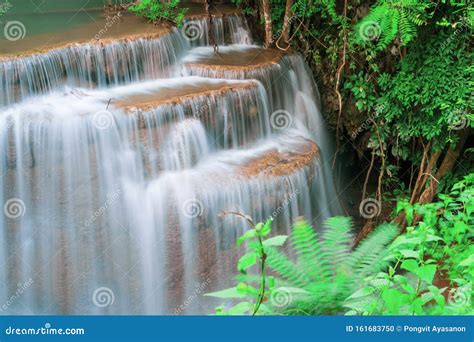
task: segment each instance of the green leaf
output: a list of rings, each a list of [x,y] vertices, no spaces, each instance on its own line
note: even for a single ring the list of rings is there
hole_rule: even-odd
[[[406,209],[405,210],[406,218],[408,225],[411,225],[413,218],[413,212],[414,214],[413,206],[408,206],[404,208]]]
[[[427,235],[426,240],[428,242],[434,241],[438,241],[442,240],[442,238],[438,236],[432,234],[428,234],[430,235]]]
[[[463,266],[468,267],[474,265],[474,254],[471,254],[470,256],[459,263],[460,266]]]
[[[253,310],[253,306],[251,303],[247,302],[243,302],[236,304],[236,305],[228,310],[228,314],[233,315],[247,315]]]
[[[249,295],[253,296],[258,295],[259,291],[259,290],[252,286],[245,283],[239,283],[236,288],[238,292],[245,295]]]
[[[400,267],[403,269],[408,270],[408,271],[414,273],[415,275],[418,269],[418,262],[414,260],[410,259],[408,260],[403,261]]]
[[[398,313],[403,299],[407,296],[405,296],[399,291],[395,289],[388,289],[382,293],[382,298],[390,314],[391,313]]]
[[[425,281],[430,284],[432,283],[434,276],[436,272],[436,265],[426,265],[419,267],[419,268],[416,273],[420,279],[424,280]]]
[[[425,304],[434,299],[435,295],[433,293],[429,292],[426,292],[421,295],[421,298],[423,302],[423,304]]]
[[[416,245],[421,243],[421,239],[418,237],[409,238],[403,235],[401,235],[394,241],[390,247],[391,251],[392,250],[400,246],[401,245],[407,244],[412,245]]]
[[[277,235],[277,236],[270,238],[262,242],[264,247],[275,246],[282,246],[285,242],[287,240],[288,236],[284,235]]]
[[[400,250],[400,253],[406,258],[412,258],[419,259],[420,255],[419,251],[410,250],[404,249],[406,250]]]
[[[234,288],[231,288],[215,292],[204,294],[204,296],[205,296],[228,299],[235,298],[245,298],[245,294],[242,293],[238,291],[237,287],[232,287]]]
[[[271,227],[273,220],[274,219],[268,219],[262,227],[261,230],[260,235],[263,237],[267,236],[270,232],[271,231]]]
[[[252,238],[256,237],[256,231],[255,229],[251,229],[247,231],[237,240],[237,245],[238,247],[245,241]]]
[[[240,272],[244,271],[252,266],[256,264],[257,258],[257,254],[254,252],[250,252],[244,255],[239,259],[237,267]]]
[[[348,299],[352,299],[359,298],[371,295],[375,290],[375,288],[371,287],[367,287],[360,289],[352,294],[352,295],[348,297]]]

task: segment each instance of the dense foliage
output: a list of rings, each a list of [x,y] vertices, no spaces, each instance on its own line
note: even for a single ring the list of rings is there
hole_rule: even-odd
[[[180,0],[172,0],[164,2],[157,0],[142,0],[135,5],[130,7],[129,10],[137,14],[145,16],[150,22],[156,22],[162,20],[170,21],[176,24],[181,24],[187,11],[187,9],[179,7]]]
[[[258,313],[301,314],[333,314],[341,312],[344,299],[357,288],[362,280],[376,270],[381,270],[386,264],[381,257],[385,255],[386,247],[396,235],[396,226],[389,224],[382,225],[352,251],[351,219],[345,217],[334,217],[326,221],[323,233],[319,237],[311,225],[304,221],[297,221],[293,227],[290,239],[291,247],[296,257],[295,261],[276,248],[285,244],[287,236],[275,236],[258,243],[271,232],[271,220],[247,231],[239,240],[238,245],[247,240],[249,252],[243,255],[238,262],[238,269],[241,274],[237,277],[238,285],[233,288],[209,294],[219,298],[244,298],[245,300],[227,310],[223,307],[218,309],[218,313],[242,314],[254,312]],[[261,269],[263,278],[247,273],[258,261],[264,265]],[[265,272],[270,272],[274,276],[269,276]],[[259,310],[254,310],[257,304]]]
[[[250,229],[238,240],[238,246],[247,241],[248,252],[241,257],[238,264],[237,286],[207,295],[230,301],[230,306],[223,305],[217,308],[216,314],[335,314],[339,313],[373,315],[418,314],[472,314],[472,288],[474,269],[474,187],[474,173],[455,184],[448,194],[440,195],[440,202],[413,206],[406,202],[400,201],[398,210],[405,209],[409,226],[405,233],[393,240],[397,233],[396,224],[382,224],[352,250],[351,221],[348,217],[335,217],[327,220],[320,236],[307,222],[299,221],[294,224],[290,239],[291,246],[286,254],[277,248],[286,247],[287,236],[278,235],[267,239],[271,232],[271,220],[261,223]],[[416,220],[417,215],[422,215],[422,220]]]

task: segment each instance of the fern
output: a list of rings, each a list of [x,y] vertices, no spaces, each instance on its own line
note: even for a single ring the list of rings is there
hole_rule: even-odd
[[[282,276],[290,283],[297,287],[304,287],[311,283],[311,277],[290,260],[282,253],[274,248],[267,248],[267,261],[268,263],[276,273]]]
[[[382,224],[368,237],[364,240],[350,256],[346,261],[346,266],[348,269],[355,270],[355,273],[358,279],[362,279],[376,270],[383,268],[386,264],[384,260],[385,253],[387,250],[386,246],[396,237],[396,231],[392,224]]]
[[[407,45],[416,35],[416,28],[426,23],[430,16],[428,11],[433,5],[432,1],[424,0],[400,0],[396,1],[390,0],[379,0],[370,11],[355,27],[356,38],[355,42],[363,45],[370,45],[375,44],[375,50],[380,51],[386,49],[394,40],[399,39],[401,45]]]
[[[205,294],[209,296],[240,301],[228,310],[223,306],[216,308],[216,314],[265,314],[277,311],[287,314],[332,314],[341,312],[346,298],[357,289],[368,274],[376,273],[386,265],[383,260],[386,255],[388,245],[396,235],[397,230],[395,225],[385,224],[379,227],[353,251],[351,246],[353,239],[351,232],[354,227],[349,217],[333,217],[325,221],[323,233],[318,234],[311,225],[302,220],[297,221],[293,226],[289,239],[280,235],[264,240],[271,230],[271,220],[258,224],[241,237],[238,244],[246,240],[249,251],[239,259],[238,268],[240,273],[237,277],[237,286],[226,290]],[[291,242],[289,256],[280,250],[288,240]],[[263,274],[247,272],[256,268],[257,259],[261,261],[258,269],[263,270]]]
[[[324,259],[324,254],[314,230],[309,224],[304,221],[297,221],[294,226],[292,234],[290,239],[291,239],[292,246],[299,260],[299,267],[303,268],[308,276],[313,279],[316,279],[327,274],[328,270],[325,266],[327,264]]]
[[[351,236],[352,224],[351,219],[347,217],[332,217],[325,222],[325,230],[320,239],[316,234],[311,226],[303,221],[297,222],[293,227],[290,238],[296,259],[296,263],[284,254],[273,249],[268,251],[267,265],[277,274],[276,284],[280,286],[287,286],[301,288],[309,295],[298,298],[292,298],[291,302],[282,310],[286,313],[305,311],[314,314],[327,314],[336,313],[341,310],[343,301],[352,291],[360,286],[360,281],[370,273],[378,272],[385,265],[383,261],[388,245],[396,235],[396,227],[390,224],[386,224],[379,227],[352,252],[351,248],[352,234]]]

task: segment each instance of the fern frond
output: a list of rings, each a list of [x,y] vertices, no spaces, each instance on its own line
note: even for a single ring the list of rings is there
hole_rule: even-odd
[[[387,223],[379,226],[366,238],[360,242],[358,246],[346,261],[346,266],[348,270],[353,270],[355,276],[360,279],[364,278],[369,274],[381,269],[386,264],[383,260],[386,254],[388,245],[397,235],[397,225]]]
[[[290,304],[282,310],[286,312],[308,312],[312,314],[339,314],[343,308],[344,299],[348,297],[355,287],[360,286],[360,281],[369,274],[378,272],[386,264],[383,260],[388,250],[387,246],[393,240],[397,233],[397,227],[392,224],[381,225],[364,240],[359,245],[353,252],[351,247],[353,223],[350,217],[334,217],[327,220],[324,225],[325,229],[320,239],[312,226],[303,221],[296,222],[290,235],[291,245],[298,262],[295,262],[275,248],[266,248],[267,258],[267,265],[277,274],[276,281],[280,285],[304,289],[308,294],[300,298],[293,298]]]
[[[333,270],[334,270],[344,263],[344,262],[350,254],[351,250],[352,235],[351,235],[350,231],[352,227],[352,222],[350,217],[333,217],[326,220],[324,224],[325,228],[323,244],[323,249],[328,256]]]
[[[329,260],[322,249],[321,250],[320,242],[315,232],[313,227],[303,220],[299,220],[294,225],[291,234],[291,243],[296,255],[298,258],[298,265],[304,269],[306,274],[314,281],[322,281],[325,277],[327,281],[330,276],[330,267]]]
[[[408,43],[416,36],[416,26],[420,26],[426,23],[430,15],[426,12],[433,4],[427,0],[383,0],[377,2],[375,6],[371,8],[370,12],[358,23],[356,24],[355,29],[358,34],[356,40],[359,44],[366,45],[375,44],[375,49],[380,51],[386,49],[398,36],[404,46]]]
[[[279,275],[287,280],[295,287],[300,287],[302,288],[308,285],[311,281],[311,280],[306,273],[305,270],[300,270],[300,268],[284,254],[274,248],[267,248],[266,251],[267,257],[266,261],[268,266]]]

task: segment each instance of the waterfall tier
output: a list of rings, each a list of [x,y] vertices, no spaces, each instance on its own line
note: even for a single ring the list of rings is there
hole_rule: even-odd
[[[212,9],[212,21],[191,9],[181,30],[138,26],[122,37],[119,29],[96,39],[62,44],[51,49],[5,58],[0,61],[0,151],[0,198],[5,214],[0,217],[0,303],[9,303],[6,311],[0,305],[0,314],[208,314],[215,305],[223,304],[201,295],[230,285],[239,253],[234,242],[249,226],[228,212],[248,213],[256,222],[274,218],[275,234],[286,234],[294,218],[302,216],[317,223],[335,212],[330,169],[330,148],[320,112],[317,87],[300,55],[255,46],[245,21],[231,4],[221,14]],[[105,288],[113,301],[108,305],[97,305],[96,292]],[[197,26],[201,30],[196,39],[184,29]],[[27,282],[29,287],[15,298],[18,286]],[[212,45],[213,41],[220,45],[217,52]]]
[[[180,33],[175,29],[168,34],[157,33],[145,36],[140,35],[123,39],[114,40],[102,44],[96,43],[74,44],[61,48],[51,50],[43,54],[37,54],[17,59],[7,59],[0,62],[0,86],[4,90],[0,95],[0,105],[7,105],[35,94],[49,92],[65,85],[84,87],[102,87],[160,77],[170,77],[177,74],[173,68],[179,57],[184,51],[186,45]]]
[[[187,36],[192,46],[197,46],[216,45],[220,46],[230,44],[250,45],[253,41],[246,22],[240,15],[219,16],[211,15],[213,16],[203,18],[189,19],[185,20],[183,29]]]

